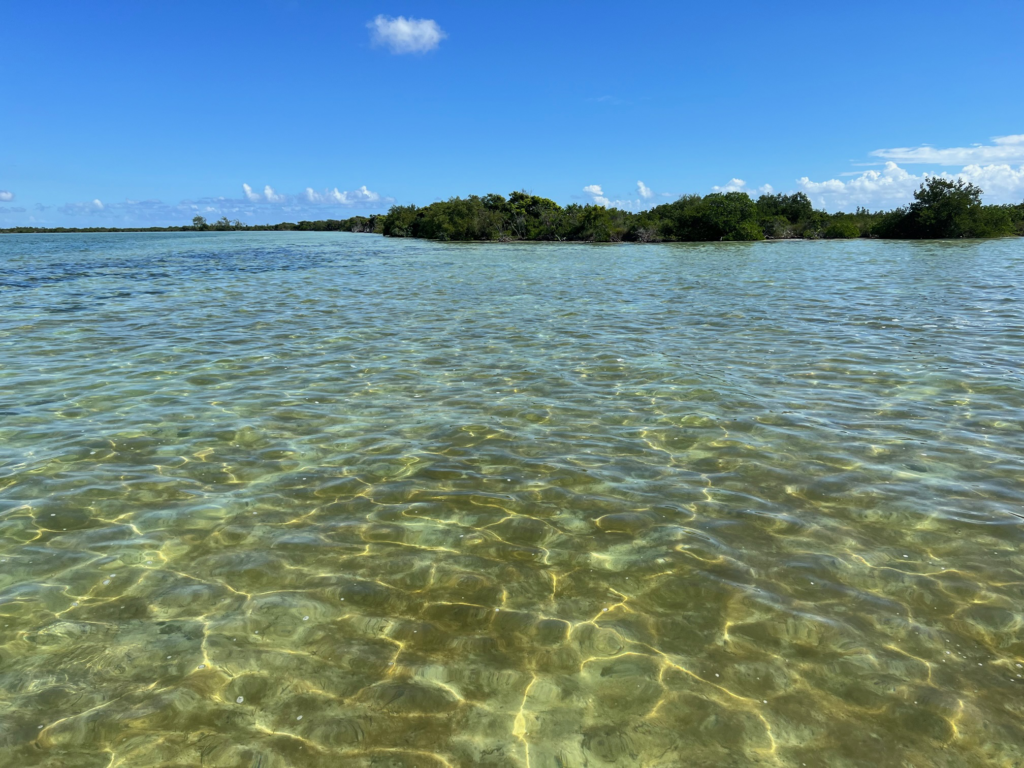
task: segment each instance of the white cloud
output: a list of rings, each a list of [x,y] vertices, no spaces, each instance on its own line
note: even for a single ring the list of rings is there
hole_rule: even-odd
[[[594,204],[606,207],[613,207],[611,201],[605,196],[601,186],[599,185],[588,185],[583,188],[584,192],[591,197],[591,202]]]
[[[746,186],[746,182],[741,179],[733,178],[727,184],[720,186],[713,186],[712,189],[715,192],[728,192],[745,190]]]
[[[242,197],[235,199],[221,196],[182,201],[176,204],[153,200],[129,200],[106,204],[97,199],[90,202],[69,203],[53,211],[62,219],[42,218],[40,225],[77,224],[75,220],[87,216],[91,219],[88,226],[132,227],[137,226],[171,226],[189,224],[193,216],[202,215],[211,221],[224,217],[253,224],[349,217],[353,214],[342,209],[385,210],[395,199],[368,189],[365,185],[351,191],[341,191],[336,188],[319,193],[309,188],[303,193],[291,195],[277,192],[268,184],[260,194],[247,184],[242,184]],[[43,214],[50,207],[37,205],[36,210]],[[2,208],[0,212],[11,212],[11,208]]]
[[[330,203],[353,207],[363,207],[381,202],[383,198],[377,193],[370,190],[364,185],[353,191],[339,191],[336,187],[332,190],[325,190],[321,193],[309,188],[305,189],[305,199],[311,203]]]
[[[270,185],[266,185],[262,194],[253,191],[252,187],[246,183],[242,183],[244,198],[251,202],[260,202],[265,201],[273,203],[281,202],[285,202],[285,196],[277,194]]]
[[[657,194],[641,181],[637,181],[637,188],[638,199],[611,199],[603,190],[601,185],[594,184],[585,186],[582,191],[590,198],[589,203],[609,208],[615,208],[634,211],[645,210],[651,206],[651,200]]]
[[[927,178],[935,175],[950,179],[961,178],[982,188],[985,193],[984,198],[987,203],[1019,202],[1024,195],[1024,165],[1015,169],[1007,164],[969,165],[954,174],[944,172],[937,174],[924,172],[920,175],[912,174],[891,161],[886,163],[883,170],[869,170],[845,182],[838,179],[815,182],[804,176],[797,181],[800,188],[810,196],[815,204],[834,210],[846,210],[858,206],[873,208],[886,208],[903,205],[911,201],[914,193]]]
[[[1020,202],[1024,199],[1024,163],[1015,169],[1008,164],[993,164],[982,166],[972,164],[964,167],[959,174],[984,190],[986,201],[998,203],[1011,202],[1015,203]]]
[[[878,149],[869,153],[873,156],[908,164],[928,164],[952,166],[961,166],[1004,163],[1024,163],[1024,134],[993,137],[991,145],[976,144],[970,147],[938,148],[927,146],[907,148]]]
[[[379,45],[386,45],[392,53],[398,54],[411,53],[422,53],[435,49],[447,35],[434,20],[399,17],[395,18],[379,15],[366,26],[371,30],[373,42]]]
[[[733,178],[723,186],[713,186],[711,191],[720,193],[737,192],[743,192],[755,198],[763,194],[770,194],[774,192],[774,188],[768,183],[754,189],[749,188],[744,180],[737,178]]]
[[[0,202],[9,202],[13,201],[14,195],[12,192],[4,190],[0,190]]]

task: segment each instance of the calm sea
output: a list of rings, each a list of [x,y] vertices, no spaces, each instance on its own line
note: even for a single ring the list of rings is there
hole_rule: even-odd
[[[685,245],[443,244],[334,233],[0,236],[0,765],[53,767],[516,766],[1018,766],[1024,762],[1024,238],[981,242],[803,242]]]

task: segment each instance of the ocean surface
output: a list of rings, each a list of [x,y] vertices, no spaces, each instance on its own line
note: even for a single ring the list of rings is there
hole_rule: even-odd
[[[577,766],[1021,766],[1024,752],[1024,238],[981,242],[800,242],[666,245],[444,244],[337,233],[0,235],[0,765],[60,768],[367,766],[573,768]]]

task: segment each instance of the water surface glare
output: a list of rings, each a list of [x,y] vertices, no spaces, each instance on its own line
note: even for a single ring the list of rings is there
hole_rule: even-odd
[[[1024,242],[805,242],[652,246],[452,245],[333,233],[2,236],[0,249],[0,764],[53,767],[516,766],[1019,766],[1024,764],[1024,381]]]

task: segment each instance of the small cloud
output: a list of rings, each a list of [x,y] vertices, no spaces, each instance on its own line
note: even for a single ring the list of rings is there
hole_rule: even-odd
[[[0,202],[10,202],[14,200],[14,195],[12,192],[4,190],[0,190]]]
[[[599,185],[588,185],[583,188],[584,192],[591,197],[592,204],[607,207],[612,207],[612,202],[605,196],[601,186]]]
[[[266,185],[264,191],[264,195],[265,199],[269,202],[282,202],[285,198],[281,195],[276,194],[270,185]]]
[[[733,178],[724,185],[720,186],[716,185],[711,188],[715,192],[726,192],[747,191],[745,181],[738,178]]]
[[[815,202],[828,208],[846,210],[859,205],[878,208],[905,204],[911,201],[913,194],[925,180],[933,176],[953,179],[960,178],[984,189],[986,202],[997,203],[1014,202],[1024,196],[1024,165],[1014,168],[1008,164],[966,165],[957,174],[924,172],[920,175],[913,174],[891,161],[881,170],[868,170],[847,181],[832,179],[816,182],[804,176],[797,183]]]
[[[736,192],[743,192],[753,197],[765,194],[771,194],[775,191],[770,184],[765,184],[754,189],[749,188],[744,180],[737,178],[733,178],[723,186],[712,186],[713,192],[721,193]]]
[[[590,198],[590,203],[608,208],[615,208],[634,211],[643,210],[651,206],[647,201],[654,197],[655,193],[641,181],[637,183],[637,192],[640,197],[634,200],[628,199],[611,199],[605,193],[602,186],[594,184],[585,186],[582,191]]]
[[[1002,163],[1024,162],[1024,134],[994,137],[990,145],[975,144],[969,147],[937,148],[925,145],[911,148],[906,147],[874,150],[869,155],[907,164],[921,164],[925,163],[937,165],[956,166]]]
[[[336,188],[318,193],[310,187],[305,190],[305,199],[311,203],[326,203],[352,207],[373,205],[382,202],[392,202],[392,198],[382,198],[380,194],[371,191],[364,185],[353,191],[340,191]]]
[[[246,183],[242,185],[245,198],[251,202],[258,202],[261,198],[259,194],[253,191],[251,187]]]
[[[413,53],[424,53],[437,48],[439,43],[448,36],[434,20],[399,17],[395,18],[379,15],[372,21],[366,25],[371,31],[374,44],[387,46],[391,52],[396,54]]]

